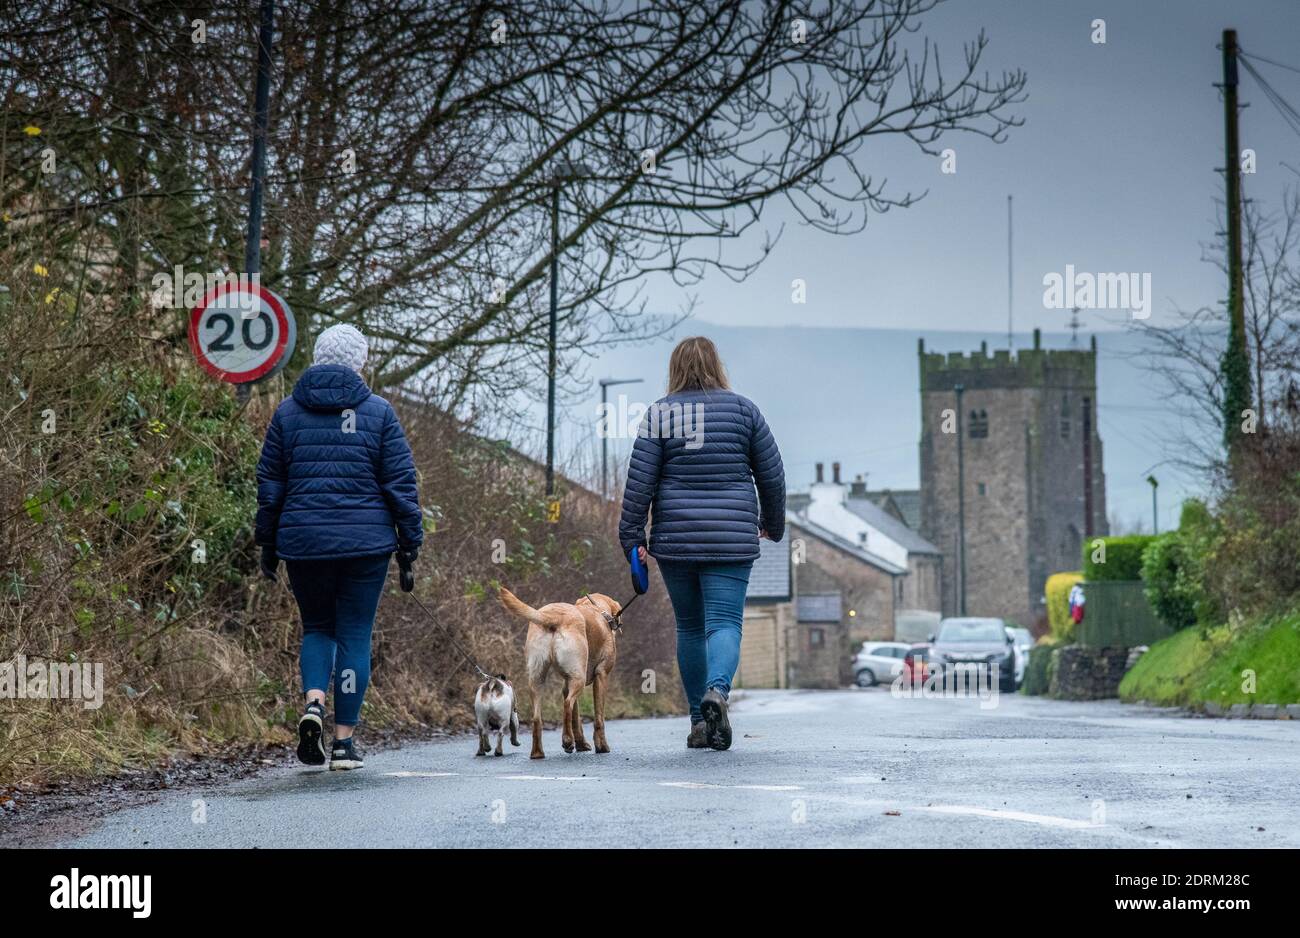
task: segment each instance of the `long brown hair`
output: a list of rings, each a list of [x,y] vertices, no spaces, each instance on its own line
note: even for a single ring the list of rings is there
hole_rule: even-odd
[[[726,390],[730,388],[725,368],[714,343],[708,337],[697,336],[684,339],[676,346],[670,357],[667,394],[690,390]]]

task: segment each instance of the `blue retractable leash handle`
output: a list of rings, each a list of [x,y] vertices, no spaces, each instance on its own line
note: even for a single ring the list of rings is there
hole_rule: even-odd
[[[636,595],[642,595],[648,591],[649,581],[648,569],[641,561],[638,555],[638,550],[635,546],[629,552],[628,556],[633,588]]]
[[[634,594],[627,602],[621,605],[619,614],[620,618],[638,597],[648,592],[649,580],[648,568],[643,564],[638,556],[637,548],[633,547],[628,553],[628,557]],[[615,628],[618,629],[618,617],[615,617]]]

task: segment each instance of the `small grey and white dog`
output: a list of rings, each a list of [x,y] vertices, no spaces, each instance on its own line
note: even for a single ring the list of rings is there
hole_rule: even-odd
[[[500,674],[478,685],[474,707],[480,739],[476,756],[486,755],[490,748],[489,735],[493,730],[498,734],[494,755],[502,756],[503,739],[508,728],[512,745],[519,747],[518,730],[519,722],[517,714],[513,687],[504,675]]]

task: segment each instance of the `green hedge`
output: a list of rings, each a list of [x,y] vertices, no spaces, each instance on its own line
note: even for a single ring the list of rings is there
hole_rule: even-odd
[[[1176,630],[1193,625],[1196,621],[1196,590],[1188,576],[1189,558],[1179,532],[1173,531],[1159,536],[1149,545],[1144,554],[1142,573],[1146,597],[1162,622]]]
[[[1086,580],[1092,582],[1110,580],[1141,580],[1143,552],[1153,540],[1152,535],[1129,535],[1123,536],[1085,539],[1082,552],[1083,572]]]
[[[1022,693],[1028,695],[1043,695],[1048,693],[1050,682],[1049,666],[1053,655],[1057,650],[1059,646],[1052,644],[1038,644],[1030,649],[1028,660],[1026,664],[1024,678],[1021,689]]]

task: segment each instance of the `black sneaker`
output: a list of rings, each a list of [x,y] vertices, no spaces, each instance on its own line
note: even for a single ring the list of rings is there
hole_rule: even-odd
[[[707,725],[703,720],[692,724],[687,740],[687,748],[709,748]]]
[[[715,688],[709,688],[701,702],[701,710],[705,720],[708,743],[714,750],[728,750],[732,741],[732,732],[728,717],[726,698]]]
[[[354,737],[349,737],[345,739],[335,739],[332,748],[330,764],[330,770],[351,770],[364,768],[364,764],[361,753],[356,749]]]
[[[326,754],[323,743],[323,721],[325,713],[323,705],[318,702],[313,702],[306,707],[298,725],[299,741],[296,754],[303,764],[316,766],[323,765],[326,761]]]

